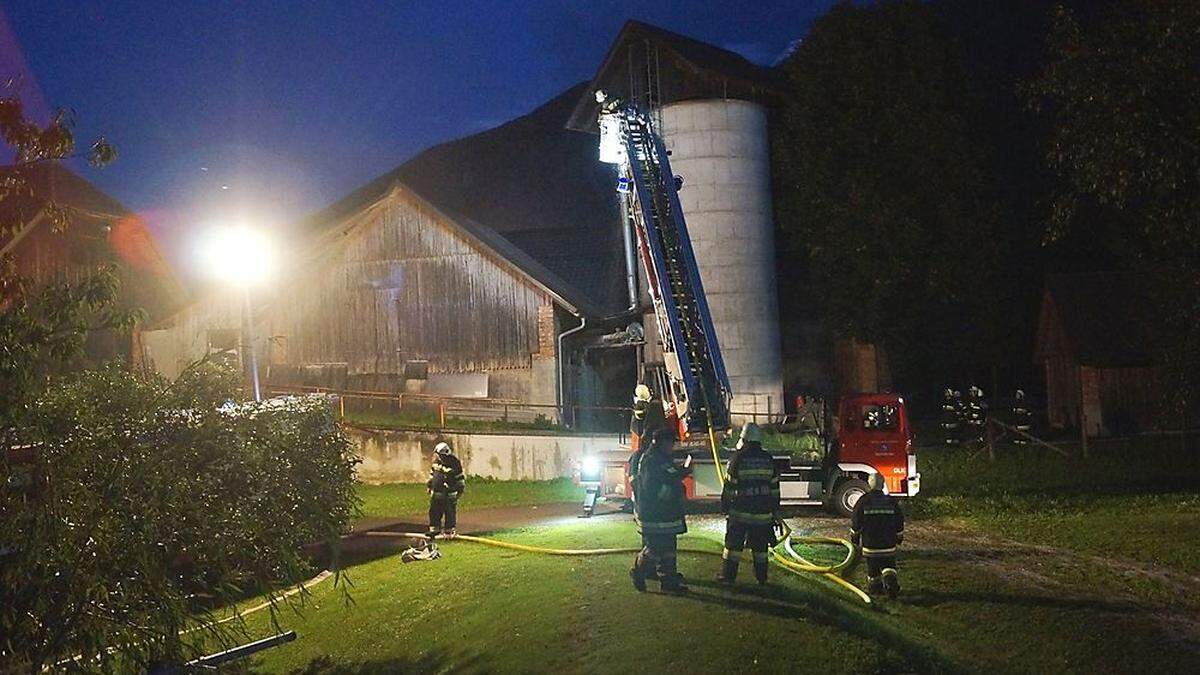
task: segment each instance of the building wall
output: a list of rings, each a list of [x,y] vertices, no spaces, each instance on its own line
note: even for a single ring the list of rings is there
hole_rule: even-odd
[[[363,460],[358,469],[359,479],[371,483],[406,482],[422,482],[428,478],[435,445],[441,441],[449,442],[462,462],[466,475],[507,480],[542,480],[571,476],[578,470],[579,462],[586,455],[606,456],[620,447],[621,437],[617,435],[567,435],[430,433],[349,428],[347,432],[356,453]]]
[[[665,105],[661,110],[663,139],[671,154],[672,170],[685,179],[679,195],[734,396],[732,408],[735,412],[777,412],[783,409],[782,370],[775,274],[775,259],[766,112],[761,105],[739,100],[698,100]]]
[[[449,223],[399,190],[367,209],[322,242],[315,256],[293,267],[296,271],[255,297],[259,359],[271,382],[354,388],[405,388],[406,363],[426,361],[429,374],[489,373],[489,396],[541,403],[555,403],[554,359],[555,311],[550,296],[490,251],[476,246]],[[148,333],[143,340],[157,369],[170,376],[206,352],[213,329],[239,329],[239,307],[219,292],[179,314],[169,328]]]

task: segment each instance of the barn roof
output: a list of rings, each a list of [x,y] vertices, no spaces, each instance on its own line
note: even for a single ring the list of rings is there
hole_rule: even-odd
[[[1048,320],[1056,320],[1069,355],[1076,364],[1097,367],[1125,367],[1152,365],[1157,332],[1161,323],[1156,315],[1148,277],[1142,274],[1121,272],[1049,275],[1047,279],[1043,303],[1050,304],[1051,313],[1043,312],[1043,324]],[[1041,325],[1039,329],[1037,352],[1044,357],[1055,330],[1051,326]]]
[[[649,67],[660,71],[671,70],[668,77],[661,73],[655,85],[658,102],[663,104],[696,98],[729,98],[759,100],[776,96],[783,89],[784,77],[777,71],[755,64],[739,54],[702,41],[631,19],[625,23],[593,78],[577,100],[567,123],[569,128],[580,131],[596,131],[596,105],[593,95],[598,88],[612,95],[646,104],[639,98],[647,83],[640,79]]]
[[[302,227],[321,232],[383,198],[399,184],[573,306],[592,317],[602,317],[624,310],[623,263],[618,211],[611,169],[597,161],[595,138],[567,130],[564,125],[573,104],[588,85],[580,83],[530,113],[491,130],[432,147],[306,219]]]
[[[63,233],[65,246],[93,246],[102,241],[113,260],[134,275],[122,292],[134,303],[144,308],[153,317],[160,317],[179,306],[184,300],[185,293],[145,223],[123,205],[57,161],[25,165],[20,170],[32,194],[13,194],[0,199],[0,248],[0,253],[20,254],[21,241],[53,223],[41,216],[49,201],[69,209],[70,227]]]

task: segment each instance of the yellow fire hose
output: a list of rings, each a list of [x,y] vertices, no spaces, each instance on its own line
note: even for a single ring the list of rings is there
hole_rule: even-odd
[[[819,536],[801,537],[793,537],[791,528],[786,521],[782,521],[784,529],[782,544],[787,554],[794,559],[790,560],[778,552],[777,547],[769,550],[776,563],[795,574],[808,573],[816,573],[852,592],[865,603],[871,604],[871,597],[862,590],[840,576],[841,572],[850,567],[857,559],[858,550],[850,541],[839,538]],[[805,559],[796,553],[792,546],[793,540],[803,543],[843,545],[847,550],[847,556],[842,562],[832,565],[817,565]],[[721,466],[718,447],[710,414],[707,419],[709,440],[717,476],[723,488],[725,482],[725,477]]]
[[[776,563],[794,574],[813,573],[820,574],[857,595],[865,603],[871,604],[870,596],[838,575],[853,564],[857,556],[857,549],[851,542],[840,538],[820,536],[795,537],[785,521],[782,546],[792,559],[782,556],[775,547],[770,551]],[[525,552],[559,556],[582,556],[638,553],[641,547],[583,549],[558,549],[521,544],[472,535],[456,535],[453,539]],[[817,565],[798,555],[792,547],[793,540],[803,543],[840,545],[848,549],[844,561],[831,565]],[[721,466],[715,432],[709,417],[708,422],[708,435],[718,478],[723,487],[725,480]],[[413,533],[380,531],[365,533],[369,536],[430,540],[429,534]],[[678,551],[704,555],[721,556],[718,552],[704,549],[686,548]]]

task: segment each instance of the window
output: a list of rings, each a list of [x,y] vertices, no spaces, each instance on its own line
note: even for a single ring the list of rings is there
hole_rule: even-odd
[[[862,429],[870,431],[893,431],[898,428],[899,416],[896,406],[885,404],[879,405],[867,405],[862,407]]]

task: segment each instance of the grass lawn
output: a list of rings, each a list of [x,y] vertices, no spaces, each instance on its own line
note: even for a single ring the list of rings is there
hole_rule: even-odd
[[[1200,498],[1196,457],[1170,448],[1095,450],[1091,459],[1064,458],[1027,448],[1003,451],[994,464],[956,447],[922,450],[923,495],[906,503],[910,523],[900,562],[904,592],[899,600],[867,606],[826,581],[773,568],[773,585],[762,591],[744,581],[751,575],[747,561],[736,591],[710,583],[719,561],[712,555],[682,554],[681,567],[695,591],[688,598],[636,593],[626,578],[631,555],[567,558],[515,552],[463,542],[445,543],[441,561],[402,565],[395,547],[349,569],[351,604],[329,580],[314,588],[301,614],[283,610],[279,627],[298,631],[299,641],[262,653],[251,665],[260,672],[357,673],[392,672],[666,672],[1187,672],[1200,656]],[[497,538],[559,548],[635,546],[638,538],[626,515],[499,532]],[[463,507],[573,500],[580,494],[567,480],[524,484],[472,481]],[[366,514],[380,517],[419,513],[426,507],[423,485],[361,486]],[[681,546],[718,551],[722,523],[712,516],[693,516]],[[802,531],[845,535],[846,522],[808,509],[792,521]],[[268,613],[246,617],[249,639],[273,633]],[[861,566],[849,578],[863,586]]]
[[[1135,603],[1069,585],[1053,570],[1036,570],[1037,562],[945,542],[926,524],[918,524],[902,565],[906,592],[900,601],[868,607],[826,582],[773,569],[773,585],[763,592],[745,581],[734,591],[709,582],[718,562],[713,555],[682,554],[680,567],[694,588],[687,598],[635,592],[627,580],[630,555],[566,558],[514,552],[463,542],[445,542],[441,561],[403,565],[393,553],[350,569],[352,604],[328,581],[314,589],[301,615],[285,610],[279,615],[280,627],[298,631],[297,642],[265,652],[253,662],[259,672],[359,673],[378,672],[603,672],[687,670],[693,672],[1005,672],[1178,670],[1194,658],[1186,652],[1162,647],[1172,636]],[[500,538],[537,545],[570,548],[629,546],[638,540],[630,522],[613,518],[502,532]],[[692,533],[680,541],[686,547],[719,551],[717,520],[693,518]],[[250,638],[272,633],[269,615],[262,611],[246,619]],[[1027,568],[1045,578],[1032,580],[1005,567]],[[816,518],[817,529],[842,523]],[[861,585],[861,568],[851,575]],[[961,559],[963,551],[981,560]]]
[[[777,585],[766,593],[745,585],[735,592],[717,588],[710,580],[718,558],[684,553],[680,569],[693,580],[693,595],[681,598],[633,591],[626,575],[631,555],[566,558],[513,552],[464,542],[449,542],[440,561],[402,565],[394,554],[351,568],[353,606],[344,605],[341,592],[328,582],[314,589],[302,616],[283,611],[279,623],[301,635],[296,643],[265,652],[255,663],[258,670],[350,673],[458,670],[469,672],[663,672],[674,670],[726,672],[743,670],[821,672],[930,671],[951,667],[917,637],[904,634],[885,614],[869,611],[832,587],[774,572]],[[599,518],[550,528],[536,528],[502,533],[504,539],[552,547],[630,546],[638,541],[630,522]],[[247,618],[251,637],[271,633],[269,617],[263,612]],[[684,545],[719,552],[719,543],[702,535],[683,538]]]
[[[492,506],[517,506],[559,502],[582,501],[583,490],[567,478],[544,481],[506,481],[476,478],[470,478],[460,504],[460,510]],[[428,509],[429,498],[425,484],[408,483],[374,485],[360,484],[357,492],[361,500],[361,519],[393,518],[422,513]]]

